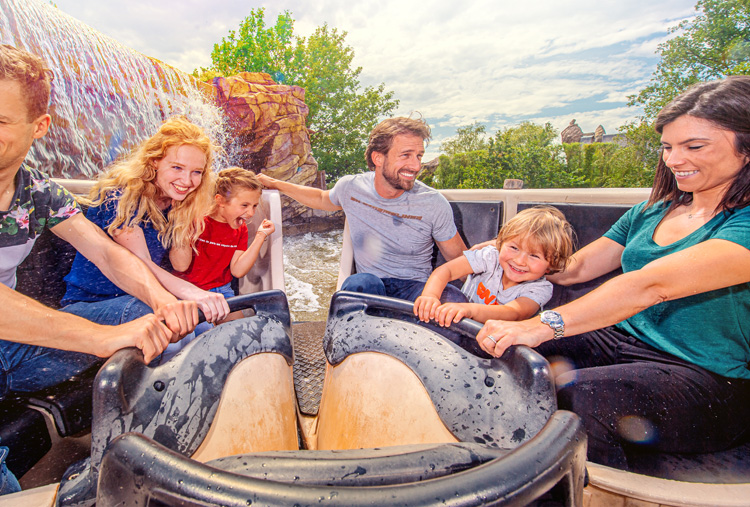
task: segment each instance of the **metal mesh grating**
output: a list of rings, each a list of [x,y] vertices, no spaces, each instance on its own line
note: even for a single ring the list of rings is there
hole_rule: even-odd
[[[303,322],[294,324],[292,329],[295,359],[293,370],[294,383],[298,404],[301,412],[306,415],[313,416],[317,415],[321,398],[324,378],[326,361],[322,346],[322,343],[326,322]]]

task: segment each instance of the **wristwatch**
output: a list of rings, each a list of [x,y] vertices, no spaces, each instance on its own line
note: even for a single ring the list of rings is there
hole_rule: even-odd
[[[563,338],[565,326],[561,315],[557,312],[547,310],[549,311],[544,311],[540,314],[541,322],[548,325],[554,332],[554,339],[559,339]]]

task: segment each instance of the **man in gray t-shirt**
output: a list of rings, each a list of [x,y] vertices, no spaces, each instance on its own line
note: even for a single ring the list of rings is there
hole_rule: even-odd
[[[307,187],[277,180],[261,174],[259,178],[265,187],[279,190],[301,203],[316,209],[345,211],[349,225],[357,273],[346,279],[340,289],[382,295],[413,301],[419,296],[432,269],[431,258],[434,241],[447,261],[459,256],[466,248],[454,224],[452,210],[447,200],[437,191],[416,180],[424,150],[424,142],[430,138],[430,130],[425,121],[407,118],[392,118],[382,122],[371,132],[365,158],[371,172],[342,177],[330,191]],[[440,299],[446,302],[466,302],[465,297],[457,288],[449,285]]]

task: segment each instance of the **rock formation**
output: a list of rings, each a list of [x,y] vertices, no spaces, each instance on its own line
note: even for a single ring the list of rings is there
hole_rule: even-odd
[[[241,73],[231,77],[216,77],[211,84],[200,84],[202,91],[214,100],[222,110],[233,142],[233,162],[237,165],[256,172],[262,172],[272,177],[304,185],[314,184],[318,177],[317,164],[312,155],[309,135],[305,122],[309,110],[304,101],[304,88],[276,84],[267,73]],[[288,198],[282,197],[284,220],[309,212],[307,208]]]
[[[310,140],[305,122],[309,110],[304,101],[304,88],[276,84],[267,73],[241,73],[235,76],[214,78],[212,86],[203,86],[204,92],[212,93],[216,103],[223,111],[230,133],[233,138],[235,163],[256,172],[262,171],[272,177],[304,184],[312,183],[317,177],[317,164],[311,154]]]

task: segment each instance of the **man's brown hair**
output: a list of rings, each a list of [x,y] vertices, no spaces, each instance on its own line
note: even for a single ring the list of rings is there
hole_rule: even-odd
[[[27,118],[29,123],[42,115],[47,113],[51,87],[53,76],[52,72],[39,57],[24,50],[18,49],[10,45],[4,44],[0,46],[0,80],[8,80],[18,82],[22,89],[22,93],[26,100]]]
[[[365,154],[365,158],[369,169],[371,170],[375,169],[375,165],[372,159],[372,153],[377,152],[387,154],[391,147],[395,136],[405,134],[421,137],[423,141],[428,141],[432,138],[430,128],[426,122],[421,118],[417,119],[404,117],[397,117],[384,120],[375,127],[370,133],[368,146]]]

